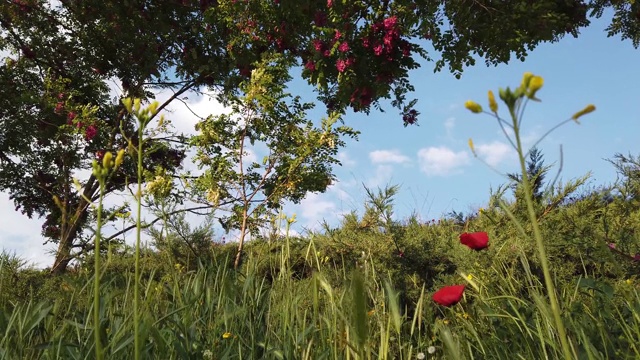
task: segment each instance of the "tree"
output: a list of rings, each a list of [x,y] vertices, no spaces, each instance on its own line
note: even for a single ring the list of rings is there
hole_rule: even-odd
[[[257,64],[250,79],[240,84],[244,96],[232,102],[232,113],[209,117],[196,125],[199,134],[192,139],[197,149],[196,162],[205,170],[194,185],[203,198],[217,206],[222,203],[228,204],[228,214],[219,218],[224,230],[236,229],[240,231],[238,249],[234,264],[237,269],[241,260],[243,246],[247,233],[255,234],[266,218],[282,207],[284,199],[298,203],[308,192],[324,192],[333,179],[332,165],[340,163],[336,157],[340,147],[344,146],[343,136],[356,137],[356,132],[345,126],[336,126],[338,119],[337,115],[323,119],[319,127],[306,117],[306,113],[314,105],[301,103],[299,96],[287,101],[290,96],[284,92],[283,80],[290,79],[286,58],[280,55],[266,56]],[[260,151],[266,154],[260,162],[248,157],[249,151]]]
[[[526,162],[527,177],[530,179],[532,196],[533,200],[538,203],[542,200],[544,191],[543,186],[545,177],[551,167],[549,166],[545,166],[542,152],[537,147],[533,147],[528,153],[529,157]],[[512,188],[516,195],[516,201],[521,201],[524,197],[522,186],[522,175],[515,173],[508,173],[507,175],[513,182]]]
[[[556,0],[495,2],[491,1],[361,0],[347,1],[319,0],[298,1],[262,0],[64,0],[55,8],[46,0],[3,0],[0,4],[0,52],[7,54],[0,68],[0,190],[8,191],[18,210],[29,216],[44,216],[43,237],[59,244],[53,270],[60,273],[77,253],[90,250],[91,233],[86,233],[94,215],[86,199],[96,199],[98,187],[93,175],[79,179],[80,189],[73,187],[72,175],[88,167],[92,159],[106,151],[124,148],[136,126],[119,99],[110,99],[108,83],[118,84],[122,97],[153,99],[153,92],[162,89],[174,91],[174,96],[159,106],[159,111],[186,92],[209,87],[217,90],[221,101],[230,102],[241,92],[241,82],[248,79],[265,54],[279,54],[291,70],[296,70],[313,85],[331,114],[345,114],[347,109],[367,112],[388,97],[400,111],[405,125],[416,123],[415,101],[405,98],[413,90],[407,72],[418,67],[418,56],[430,60],[430,55],[419,45],[429,40],[443,58],[435,63],[436,71],[446,67],[457,76],[480,55],[490,64],[509,61],[513,53],[521,59],[540,42],[556,41],[566,34],[577,35],[580,28],[588,25],[587,12],[598,17],[606,7],[614,7],[617,16],[610,30],[638,42],[637,3],[625,2]],[[163,136],[147,143],[150,149],[145,169],[152,171],[159,166],[172,176],[183,161],[183,138]],[[133,173],[133,164],[128,160],[112,179],[107,192],[122,190]]]

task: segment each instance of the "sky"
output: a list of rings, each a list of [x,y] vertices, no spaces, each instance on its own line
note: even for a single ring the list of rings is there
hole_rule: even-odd
[[[580,119],[580,125],[571,122],[549,134],[539,145],[547,164],[554,164],[552,174],[558,171],[562,146],[561,181],[567,181],[591,172],[590,185],[609,184],[616,180],[615,168],[606,161],[618,153],[640,155],[640,96],[637,85],[640,81],[640,50],[618,37],[608,38],[604,29],[608,23],[606,16],[583,30],[578,38],[568,37],[557,43],[540,45],[522,62],[515,60],[508,64],[487,67],[482,60],[465,70],[460,80],[445,71],[433,74],[434,63],[424,63],[420,69],[411,72],[410,79],[415,86],[416,108],[421,114],[418,126],[404,127],[396,110],[387,105],[385,114],[373,110],[370,114],[348,113],[344,119],[346,124],[360,131],[359,141],[349,141],[339,154],[342,165],[334,170],[338,180],[323,194],[310,194],[299,204],[285,204],[284,213],[297,219],[291,228],[296,234],[319,229],[322,220],[337,227],[343,215],[354,210],[361,214],[366,197],[364,186],[374,189],[396,184],[401,187],[394,201],[395,218],[401,220],[414,213],[424,221],[441,218],[451,211],[470,213],[486,205],[491,190],[508,181],[503,174],[517,171],[519,167],[516,156],[494,118],[484,114],[473,114],[464,108],[465,100],[474,100],[487,108],[487,91],[509,86],[513,89],[519,85],[524,72],[529,71],[544,78],[544,87],[537,93],[542,102],[528,104],[524,117],[521,135],[526,146],[531,146],[549,129],[589,104],[594,104],[598,110]],[[42,219],[29,219],[15,210],[6,193],[0,193],[0,249],[14,253],[37,266],[51,266],[53,245],[44,246],[40,232]],[[186,102],[191,110],[175,102],[166,114],[178,131],[193,133],[197,119],[190,111],[204,117],[226,110],[209,97],[191,94]],[[308,100],[314,99],[311,87],[300,81],[293,81],[290,91]],[[477,155],[485,161],[474,158],[468,146],[468,138],[473,138]],[[322,117],[323,107],[319,105],[309,116]],[[190,217],[189,222],[197,226],[203,219]],[[160,102],[170,94],[160,93],[157,97]],[[250,157],[263,157],[257,149]],[[118,93],[117,85],[112,84],[114,94]],[[498,112],[504,113],[504,104]]]

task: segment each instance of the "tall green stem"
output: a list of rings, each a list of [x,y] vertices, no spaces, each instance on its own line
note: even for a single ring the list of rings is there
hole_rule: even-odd
[[[102,217],[104,186],[104,179],[99,179],[100,188],[100,192],[97,215],[97,221],[95,238],[94,257],[94,300],[93,307],[94,333],[95,345],[96,359],[100,360],[104,359],[104,351],[100,334],[100,256],[100,247],[101,235]]]
[[[518,119],[512,107],[510,108],[510,112],[513,122],[516,143],[522,174],[522,180],[524,188],[529,219],[532,225],[534,236],[536,243],[538,254],[542,266],[545,283],[547,290],[551,307],[562,348],[565,359],[573,359],[562,319],[553,281],[549,267],[545,248],[535,212],[532,197],[531,187],[527,172],[523,149],[519,132],[519,128]]]
[[[135,360],[140,360],[139,313],[140,313],[139,304],[139,288],[140,266],[139,262],[141,237],[141,207],[142,185],[143,169],[142,165],[143,155],[143,150],[142,146],[143,142],[143,126],[141,120],[138,132],[137,165],[137,181],[138,183],[136,195],[137,205],[136,242],[135,253],[135,270],[134,293],[134,346],[135,352],[134,356]]]

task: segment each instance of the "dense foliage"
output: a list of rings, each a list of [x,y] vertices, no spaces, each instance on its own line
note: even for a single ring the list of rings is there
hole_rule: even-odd
[[[299,238],[289,237],[264,238],[247,243],[247,259],[240,272],[233,271],[234,244],[210,244],[211,228],[191,229],[177,217],[164,233],[157,233],[157,250],[142,252],[143,304],[144,358],[311,358],[316,359],[363,355],[386,358],[416,358],[420,352],[431,358],[545,358],[557,358],[561,354],[551,328],[550,315],[538,296],[544,282],[533,244],[523,240],[505,211],[488,206],[477,213],[467,214],[463,223],[454,218],[424,219],[415,216],[399,221],[384,217],[393,210],[394,186],[371,193],[366,214],[348,214],[340,226]],[[632,359],[640,355],[635,343],[640,332],[639,310],[640,238],[636,230],[640,225],[638,196],[640,163],[635,156],[617,155],[612,161],[621,176],[617,183],[592,189],[584,186],[564,194],[560,202],[548,187],[537,207],[569,335],[577,357]],[[4,253],[0,269],[1,353],[7,358],[77,358],[92,351],[92,329],[87,324],[91,310],[91,260],[61,278],[24,267],[17,258]],[[132,248],[113,249],[106,259],[101,291],[101,321],[108,358],[129,358],[133,330],[130,324],[133,258]],[[436,290],[450,283],[467,285],[463,300],[451,308],[436,305],[430,298]],[[479,253],[460,245],[459,233],[487,231],[491,245]],[[363,298],[353,289],[363,287]],[[515,211],[519,206],[513,201],[510,208]]]

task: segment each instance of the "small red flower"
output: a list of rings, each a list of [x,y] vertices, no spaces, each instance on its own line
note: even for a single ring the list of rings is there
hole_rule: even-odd
[[[314,61],[313,60],[309,60],[305,65],[305,68],[310,71],[312,72],[316,70],[316,65]]]
[[[65,104],[63,103],[65,102],[58,102],[55,107],[54,112],[57,114],[61,114],[63,112]]]
[[[452,286],[446,286],[435,292],[432,297],[433,301],[440,305],[449,307],[458,303],[462,298],[465,289],[465,285],[454,285]]]
[[[488,247],[488,242],[489,240],[487,232],[475,232],[473,233],[464,233],[460,235],[460,242],[465,245],[474,250],[480,250],[484,249]]]
[[[105,154],[105,151],[103,150],[98,150],[96,153],[96,159],[98,160],[102,160]]]
[[[97,129],[94,125],[90,125],[86,128],[85,133],[85,139],[88,141],[92,140],[97,134],[98,130]]]
[[[70,111],[67,116],[69,122],[73,121],[76,118],[77,114],[75,113],[76,112]]]
[[[341,73],[345,71],[347,67],[346,61],[342,59],[338,59],[336,63],[336,67],[339,72]]]
[[[347,42],[345,41],[339,45],[338,50],[341,52],[345,52],[349,51],[350,48]]]

